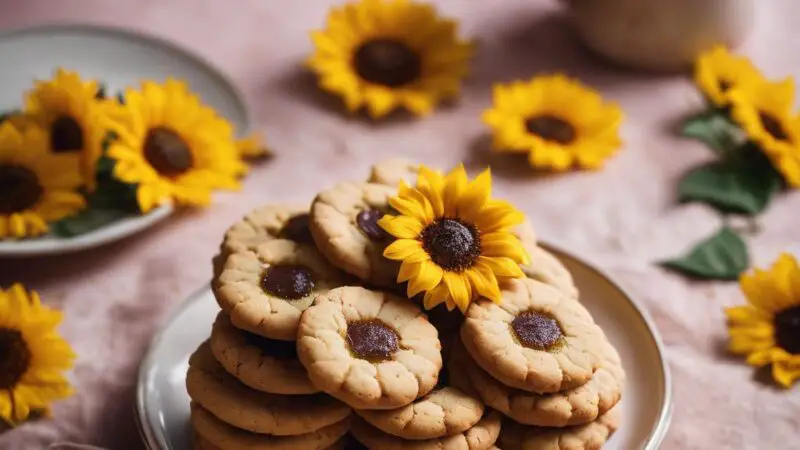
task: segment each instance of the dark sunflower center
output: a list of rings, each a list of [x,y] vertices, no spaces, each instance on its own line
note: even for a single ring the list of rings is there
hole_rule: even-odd
[[[69,116],[60,116],[51,126],[50,132],[51,148],[56,153],[79,151],[83,149],[84,141],[83,132],[79,123],[73,118]]]
[[[361,78],[372,83],[393,87],[398,87],[411,83],[421,75],[421,60],[419,55],[403,43],[390,39],[375,39],[362,44],[355,53],[353,63],[356,71]]]
[[[570,144],[576,137],[576,133],[575,129],[571,124],[560,118],[550,115],[543,115],[529,118],[525,121],[525,125],[528,132],[549,141],[553,141],[562,144]]]
[[[518,315],[512,322],[511,326],[520,344],[526,347],[538,350],[549,350],[558,344],[563,336],[562,331],[557,321],[548,315],[533,311],[529,311]]]
[[[249,345],[252,345],[256,347],[265,355],[271,356],[280,359],[297,359],[296,345],[296,341],[286,341],[270,339],[262,336],[247,332],[244,332],[245,339]]]
[[[171,130],[164,128],[158,127],[150,130],[145,140],[144,147],[144,157],[153,168],[163,176],[170,177],[181,175],[192,167],[194,161],[193,156],[189,147],[183,139],[176,133]]]
[[[778,345],[789,353],[800,355],[800,306],[795,306],[784,310],[775,315],[774,319],[775,335],[775,339]]]
[[[313,273],[306,267],[299,265],[275,265],[266,269],[262,277],[262,288],[269,294],[282,299],[289,300],[294,300],[306,297],[311,294],[315,286]]]
[[[789,140],[789,138],[780,122],[770,115],[764,112],[759,112],[759,117],[766,131],[774,138],[778,140],[785,141]]]
[[[0,214],[9,214],[26,210],[34,206],[42,195],[43,191],[34,172],[24,167],[8,165],[9,166],[0,166]]]
[[[718,84],[720,92],[726,92],[732,87],[732,83],[728,80],[724,79],[720,79]]]
[[[356,357],[372,361],[384,361],[390,358],[399,349],[399,338],[396,331],[380,320],[374,319],[355,322],[348,324],[346,339],[349,347],[351,351]]]
[[[449,271],[461,271],[472,266],[474,262],[481,253],[479,231],[473,225],[464,223],[456,219],[440,219],[430,224],[422,231],[421,238],[424,249],[436,264]]]
[[[20,331],[6,328],[0,328],[0,390],[5,390],[13,388],[18,382],[27,370],[31,359],[31,355],[28,347]]]

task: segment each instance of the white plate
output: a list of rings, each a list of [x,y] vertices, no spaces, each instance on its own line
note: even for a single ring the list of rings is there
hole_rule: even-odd
[[[670,421],[672,406],[670,378],[658,334],[647,314],[621,289],[597,269],[562,251],[548,247],[560,258],[572,273],[581,292],[581,300],[604,330],[621,355],[629,379],[622,401],[623,422],[621,427],[604,448],[608,450],[656,450],[664,437]],[[219,309],[209,288],[204,287],[185,302],[154,339],[139,371],[136,412],[141,434],[151,450],[190,450],[189,399],[184,385],[189,355],[209,336],[211,325]]]
[[[213,66],[169,43],[150,37],[126,31],[90,26],[48,26],[9,31],[0,33],[0,61],[4,61],[2,80],[0,84],[0,112],[21,107],[23,93],[32,86],[34,79],[50,79],[56,67],[77,71],[84,77],[97,79],[105,84],[107,95],[114,95],[127,86],[137,86],[142,79],[164,80],[170,76],[185,80],[202,99],[230,121],[241,134],[248,130],[248,114],[241,96],[233,85]],[[0,241],[0,257],[27,256],[72,252],[102,245],[142,231],[168,216],[173,208],[164,206],[145,216],[120,220],[98,230],[73,238],[60,238],[49,236],[37,239],[14,241]]]

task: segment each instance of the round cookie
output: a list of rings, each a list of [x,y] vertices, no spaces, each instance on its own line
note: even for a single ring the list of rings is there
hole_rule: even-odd
[[[439,375],[439,381],[436,387],[432,392],[408,405],[394,410],[355,410],[357,414],[368,423],[386,433],[406,439],[413,440],[433,439],[460,433],[465,431],[475,425],[482,418],[484,411],[484,404],[476,397],[451,385],[447,368],[443,368]],[[456,376],[455,371],[451,371]]]
[[[522,271],[528,277],[549,285],[559,290],[572,298],[578,298],[578,291],[571,274],[559,259],[551,253],[538,245],[523,244],[530,257],[530,263],[521,266]]]
[[[590,314],[581,304],[552,287],[527,277],[510,281],[503,286],[501,304],[496,304],[486,299],[481,299],[471,305],[467,312],[465,321],[461,328],[462,342],[478,365],[506,385],[531,392],[552,393],[581,386],[587,382],[601,365],[603,358],[602,346],[607,341],[602,331],[594,322]]]
[[[314,245],[309,228],[309,215],[307,206],[276,204],[278,205],[265,205],[250,212],[227,230],[221,248],[223,254],[255,249],[260,244],[266,241],[276,239],[286,239],[300,243]]]
[[[272,339],[295,340],[300,314],[310,306],[316,296],[342,284],[341,273],[327,262],[314,247],[282,239],[276,239],[259,244],[254,251],[232,253],[227,259],[223,271],[214,284],[216,299],[223,311],[227,313],[235,327]]]
[[[525,217],[524,221],[519,225],[516,228],[512,233],[518,237],[525,248],[527,249],[537,245],[538,239],[535,231],[529,218]]]
[[[382,184],[394,187],[399,186],[400,182],[404,181],[410,185],[414,185],[417,177],[420,165],[412,162],[409,159],[401,157],[396,157],[383,161],[372,166],[370,176],[368,181],[372,183]]]
[[[479,422],[469,429],[463,432],[440,438],[424,440],[406,440],[383,432],[359,418],[353,420],[351,432],[360,442],[370,449],[391,450],[487,450],[492,447],[497,440],[501,429],[501,417],[497,412],[491,411],[484,415]]]
[[[334,265],[364,281],[369,284],[382,287],[391,287],[395,285],[400,263],[383,257],[384,248],[392,241],[391,236],[376,223],[389,209],[388,199],[396,193],[396,188],[380,184],[344,182],[319,194],[314,201],[311,208],[310,227],[312,235],[321,253]]]
[[[347,432],[350,426],[349,418],[330,425],[311,433],[291,436],[278,436],[254,433],[236,428],[219,420],[211,413],[195,403],[191,403],[191,422],[196,433],[200,438],[200,442],[204,445],[203,450],[214,450],[218,449],[231,450],[294,450],[298,449],[315,450],[325,450],[336,444]]]
[[[442,366],[441,349],[436,330],[414,303],[387,292],[371,291],[361,287],[350,286],[335,289],[316,298],[315,304],[305,311],[300,321],[297,339],[298,355],[314,385],[331,395],[358,409],[395,409],[409,404],[432,390],[436,384],[438,374]]]
[[[248,387],[264,392],[270,393],[291,395],[316,393],[320,391],[311,382],[304,368],[297,358],[296,345],[294,341],[273,340],[241,330],[233,326],[228,315],[220,311],[213,325],[210,341],[211,348],[217,361],[231,374]]]
[[[352,411],[346,405],[324,394],[297,396],[286,396],[264,393],[247,388],[224,370],[214,358],[207,341],[190,358],[186,382],[187,390],[192,400],[224,422],[237,428],[255,433],[281,436],[307,434],[346,419]]]
[[[467,377],[468,386],[474,389],[488,406],[522,424],[550,427],[560,427],[584,424],[595,420],[615,406],[621,398],[625,376],[618,353],[611,345],[606,344],[603,353],[603,364],[583,386],[552,394],[537,394],[508,387],[495,379],[473,362],[461,345],[456,346],[450,363],[459,369]],[[462,380],[455,379],[456,385]]]
[[[596,421],[583,425],[561,428],[551,428],[521,425],[509,419],[503,420],[503,432],[499,439],[502,450],[597,450],[601,449],[606,442],[619,426],[620,416],[617,407],[599,417]]]

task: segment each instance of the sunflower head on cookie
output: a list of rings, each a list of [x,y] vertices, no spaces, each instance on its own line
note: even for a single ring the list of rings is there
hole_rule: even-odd
[[[416,187],[401,181],[397,196],[390,198],[390,205],[398,214],[388,214],[380,219],[379,225],[395,239],[385,250],[384,257],[401,262],[397,282],[407,282],[407,293],[410,298],[424,292],[424,307],[429,310],[443,302],[450,311],[457,307],[464,313],[478,295],[499,303],[501,298],[500,280],[525,276],[519,266],[527,262],[528,256],[519,239],[511,230],[524,221],[524,215],[508,202],[491,198],[491,172],[487,169],[470,182],[462,164],[446,175],[423,166],[420,167]]]

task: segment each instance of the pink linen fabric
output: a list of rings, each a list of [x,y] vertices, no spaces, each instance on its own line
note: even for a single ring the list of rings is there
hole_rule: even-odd
[[[321,26],[332,1],[317,0],[139,0],[132,2],[100,0],[30,0],[0,2],[0,27],[10,28],[51,23],[92,23],[133,29],[171,40],[219,66],[245,94],[256,126],[265,132],[278,157],[252,170],[241,193],[218,195],[211,209],[181,213],[139,236],[99,249],[75,255],[25,260],[0,260],[0,286],[19,280],[40,291],[47,303],[66,312],[62,331],[80,356],[72,376],[78,394],[54,406],[54,419],[27,424],[0,436],[1,449],[38,449],[62,441],[116,449],[141,449],[133,416],[136,369],[153,333],[183,299],[208,281],[217,244],[227,226],[256,205],[274,201],[308,202],[317,191],[340,180],[365,178],[370,164],[394,155],[403,155],[445,169],[463,160],[472,174],[488,164],[493,168],[496,195],[510,199],[531,215],[542,238],[584,257],[606,270],[650,311],[662,335],[674,378],[675,415],[663,448],[692,450],[725,449],[797,449],[800,432],[800,386],[786,392],[773,387],[744,363],[726,354],[723,307],[744,301],[735,283],[688,282],[653,265],[653,261],[676,255],[717,228],[720,219],[705,207],[675,204],[674,183],[685,170],[713,157],[702,145],[676,137],[671,130],[678,119],[701,108],[701,99],[688,76],[643,74],[613,67],[587,53],[567,28],[556,0],[444,0],[436,2],[441,12],[461,21],[463,33],[477,39],[480,48],[460,101],[421,121],[410,120],[401,115],[377,124],[341,113],[339,101],[317,91],[300,64],[311,49],[308,31]],[[518,160],[489,154],[487,131],[479,116],[491,101],[491,83],[562,70],[601,90],[608,99],[619,102],[626,112],[625,149],[600,172],[536,176]],[[800,3],[795,0],[762,2],[756,30],[742,50],[770,76],[800,75]],[[761,231],[749,239],[755,262],[765,266],[787,248],[800,255],[800,193],[782,196],[759,220]]]

